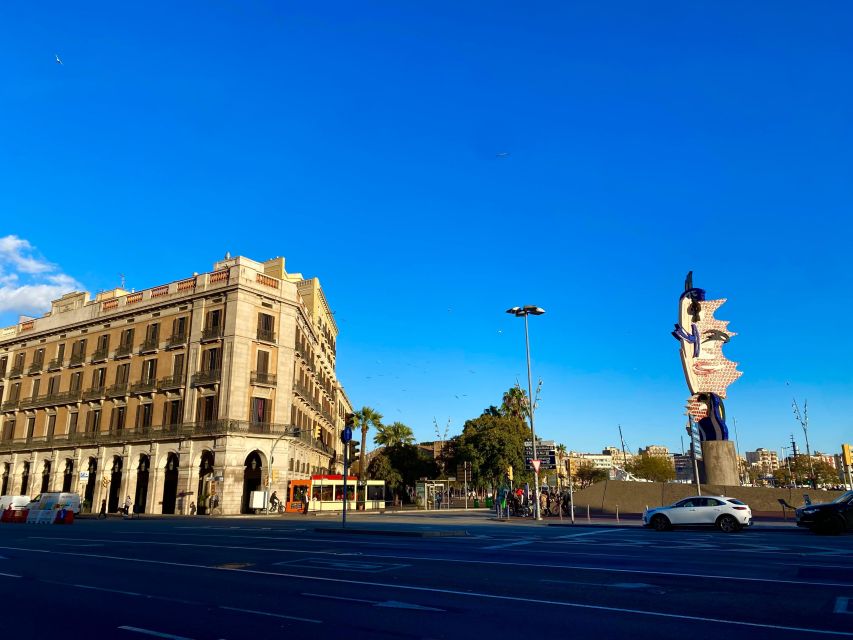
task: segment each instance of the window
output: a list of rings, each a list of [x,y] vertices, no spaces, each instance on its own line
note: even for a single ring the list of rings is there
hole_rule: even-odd
[[[60,380],[60,376],[56,375],[58,376],[53,376],[48,379],[48,383],[47,392],[48,395],[53,395],[59,393]]]
[[[56,415],[52,414],[48,416],[47,427],[47,435],[48,439],[52,439],[54,435],[55,431]]]
[[[182,422],[182,400],[174,400],[164,404],[164,424],[169,425],[176,425]]]
[[[37,397],[39,392],[40,386],[40,379],[33,380],[31,397],[33,398]]]
[[[126,406],[113,407],[111,414],[111,426],[110,424],[111,431],[118,432],[123,430],[125,426],[126,410]]]
[[[369,501],[384,501],[384,485],[367,485],[367,490],[366,499]]]
[[[267,374],[269,371],[269,352],[261,350],[257,351],[257,360],[256,367],[257,373],[262,374]]]
[[[35,417],[31,416],[26,419],[26,436],[28,440],[32,438],[34,434],[35,428]]]
[[[180,317],[173,320],[172,329],[172,336],[176,338],[180,336],[186,336],[187,317]]]
[[[33,362],[33,365],[43,365],[44,361],[45,350],[44,348],[40,348],[35,351]]]
[[[259,424],[259,423],[266,424],[270,423],[270,418],[271,400],[264,398],[252,398],[252,412],[251,419],[252,423]]]
[[[82,383],[82,372],[79,371],[72,374],[70,382],[70,391],[80,391]]]
[[[275,321],[274,316],[268,314],[260,313],[258,315],[258,339],[271,342],[275,340]]]
[[[145,339],[146,343],[150,343],[158,341],[159,337],[159,332],[160,324],[155,322],[154,324],[148,325],[146,329],[146,337]]]
[[[78,412],[73,412],[69,414],[68,434],[72,435],[76,434],[77,430],[78,416]]]
[[[102,367],[93,371],[93,378],[92,387],[95,389],[99,389],[103,388],[105,384],[106,374],[106,368]]]
[[[211,395],[199,398],[198,402],[197,421],[202,422],[208,422],[215,421],[217,416],[216,396]]]
[[[157,367],[157,359],[152,358],[143,362],[142,375],[142,380],[145,382],[152,382],[156,379]]]
[[[173,359],[172,372],[173,377],[177,379],[183,374],[184,366],[184,353],[180,353],[175,355]]]
[[[724,505],[724,502],[714,498],[706,498],[705,501],[706,504],[702,506],[714,507]]]
[[[64,359],[65,351],[65,343],[62,343],[58,345],[57,350],[57,354],[56,358],[61,364]]]
[[[147,403],[139,406],[137,410],[137,428],[150,428],[152,425],[153,407],[153,403]]]
[[[220,348],[212,348],[203,352],[202,359],[202,371],[206,372],[217,371],[220,367]]]
[[[127,362],[118,366],[116,370],[116,374],[115,383],[118,385],[127,383],[129,379],[129,372],[130,366]]]
[[[15,365],[12,369],[19,370],[23,369],[25,362],[25,353],[22,352],[15,355]]]
[[[10,440],[14,438],[15,423],[15,419],[8,419],[4,421],[3,432],[3,440]]]
[[[213,330],[221,327],[222,313],[222,309],[215,309],[217,310],[212,310],[207,313],[206,316],[205,328],[209,330]]]
[[[110,338],[110,334],[105,334],[98,337],[96,349],[96,353],[105,353],[109,348]]]
[[[122,330],[120,342],[120,347],[127,349],[132,349],[134,338],[134,329],[132,328]]]
[[[17,382],[12,385],[9,400],[12,401],[18,401],[20,398],[20,391],[21,383]]]
[[[93,433],[99,431],[100,427],[100,423],[101,409],[90,410],[87,414],[86,433]]]
[[[6,373],[8,360],[8,356],[3,356],[1,357],[0,358],[0,377],[5,377]]]

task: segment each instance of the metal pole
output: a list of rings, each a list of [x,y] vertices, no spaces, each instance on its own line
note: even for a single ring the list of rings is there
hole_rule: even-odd
[[[697,494],[701,497],[701,487],[698,466],[698,462],[696,454],[695,437],[692,421],[689,414],[687,419],[691,440],[691,453],[693,461],[694,481],[697,488]]]
[[[744,483],[741,471],[741,465],[739,451],[739,442],[737,426],[736,418],[733,418],[733,423],[735,431],[736,439],[736,455],[738,471],[738,476],[740,485],[743,486]]]
[[[343,451],[344,459],[343,486],[342,524],[342,528],[346,528],[346,520],[348,496],[347,491],[348,462],[349,462],[348,457],[349,442],[344,443]]]
[[[569,483],[570,509],[571,522],[575,525],[575,519],[573,497],[573,492],[572,469],[571,458],[570,456],[568,461]]]
[[[468,479],[468,465],[471,464],[464,460],[463,465],[464,482],[465,500],[465,510],[469,509],[468,508],[468,487],[467,483]]]
[[[538,460],[534,422],[534,403],[532,393],[532,385],[530,355],[529,338],[528,319],[529,313],[524,313],[526,351],[528,380],[528,411],[532,440],[532,448],[533,460]],[[539,472],[534,465],[534,489],[533,493],[534,505],[534,516],[535,520],[541,520],[538,495],[539,491]]]
[[[626,466],[627,468],[627,458],[625,448],[624,440],[621,427],[621,424],[618,426],[620,438],[621,446],[623,454],[623,470],[627,471]]]

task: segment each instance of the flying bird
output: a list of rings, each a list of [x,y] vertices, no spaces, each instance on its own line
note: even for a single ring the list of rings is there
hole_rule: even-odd
[[[501,158],[507,158],[511,155],[510,154],[509,152],[498,152],[497,154],[496,152],[496,157]]]
[[[55,54],[55,59],[56,63],[62,65],[63,63],[58,54]]]

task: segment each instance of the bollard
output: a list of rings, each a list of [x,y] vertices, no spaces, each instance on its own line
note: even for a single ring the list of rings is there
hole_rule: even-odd
[[[619,508],[617,503],[616,508],[616,519],[618,525],[620,521],[619,518]]]
[[[590,513],[590,507],[588,503],[587,508],[587,518],[588,522],[591,522]]]

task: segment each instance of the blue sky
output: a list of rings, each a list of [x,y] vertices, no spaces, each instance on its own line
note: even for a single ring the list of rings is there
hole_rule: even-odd
[[[434,419],[452,435],[525,374],[523,322],[503,313],[511,305],[538,304],[548,312],[530,322],[534,377],[544,379],[536,433],[582,451],[617,443],[620,423],[630,448],[656,443],[680,450],[687,391],[671,331],[685,274],[692,268],[696,285],[730,301],[717,313],[738,334],[725,350],[745,374],[730,389],[727,410],[737,423],[741,449],[780,448],[793,432],[802,447],[802,431],[791,415],[791,396],[808,400],[812,449],[835,451],[853,436],[850,416],[852,343],[845,325],[851,310],[851,86],[850,3],[753,2],[744,7],[707,2],[185,2],[4,3],[0,9],[0,246],[0,319],[5,327],[56,291],[77,284],[93,292],[117,286],[122,272],[129,287],[146,288],[210,268],[227,251],[261,260],[285,255],[288,269],[320,277],[339,324],[339,374],[351,399],[411,425],[420,439],[435,438]]]

